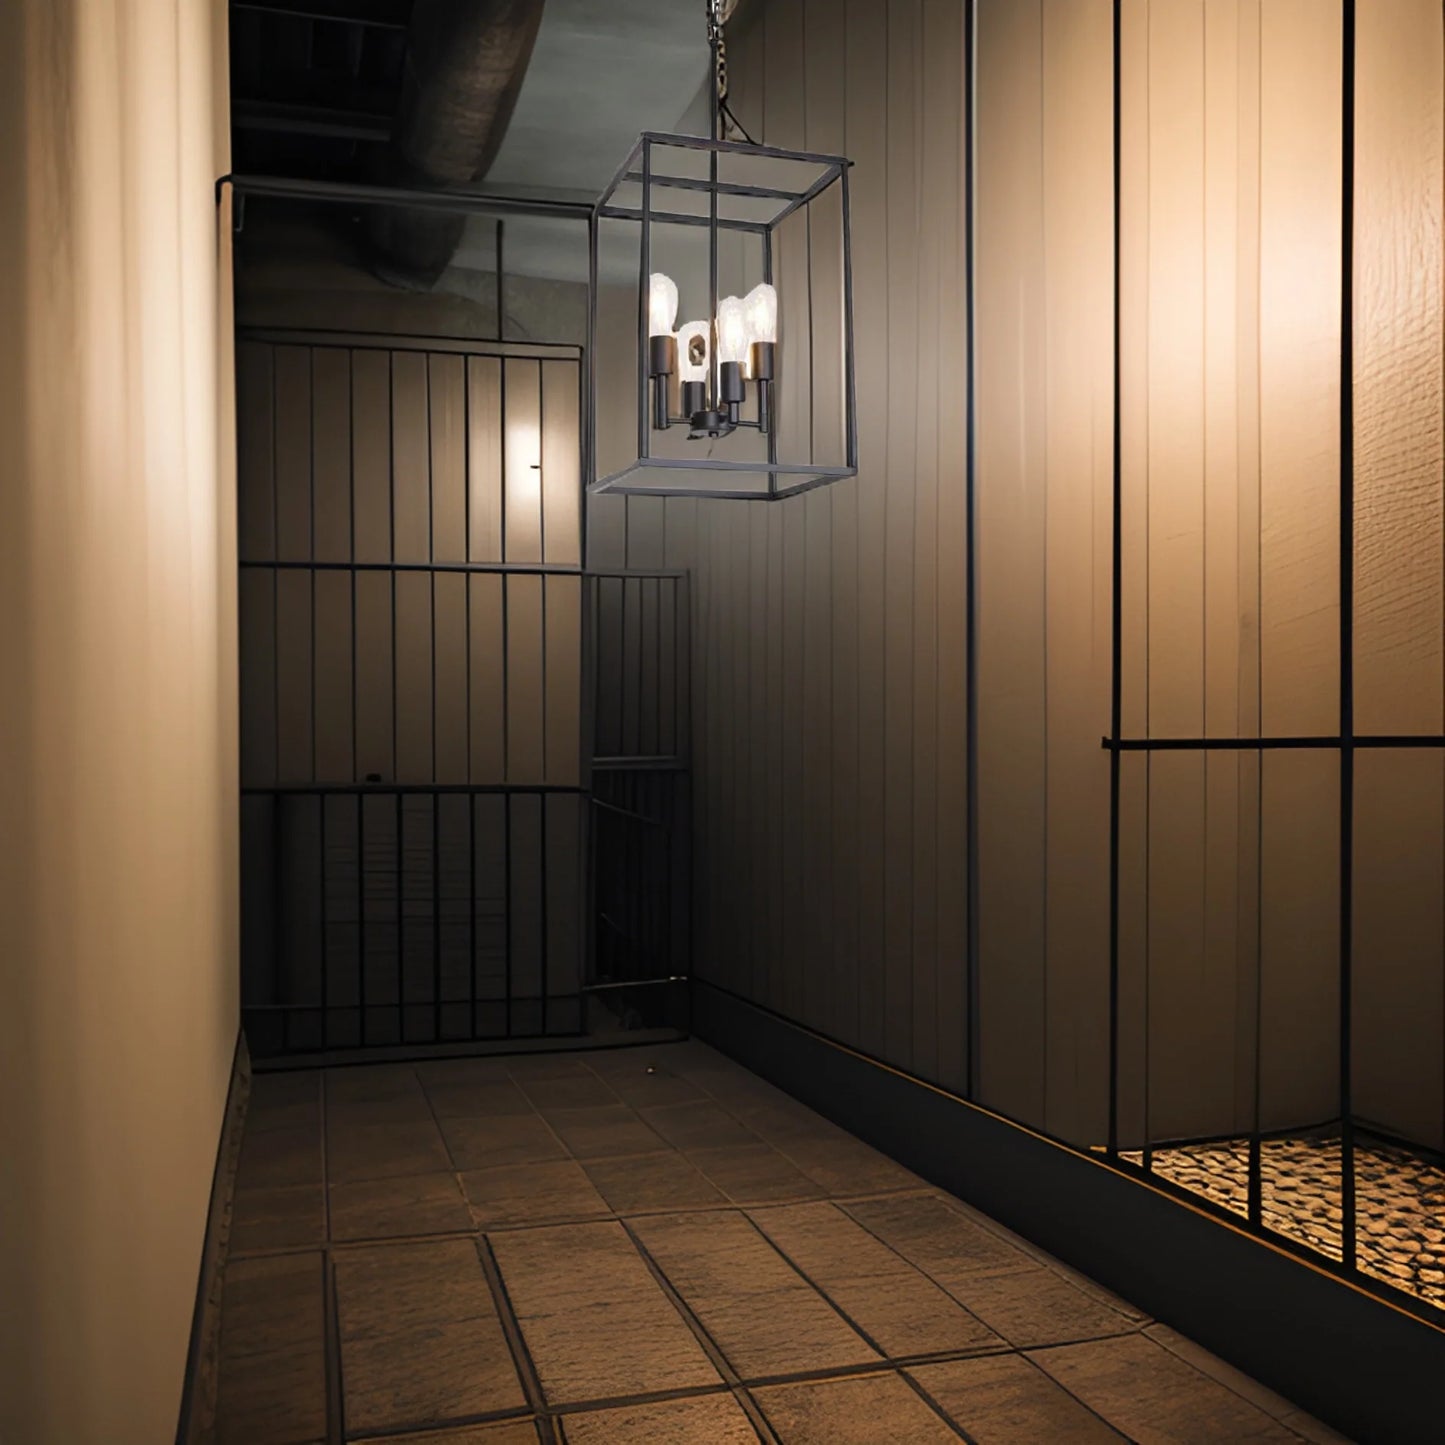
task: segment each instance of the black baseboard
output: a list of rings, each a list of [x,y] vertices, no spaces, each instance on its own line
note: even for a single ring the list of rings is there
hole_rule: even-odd
[[[942,1188],[946,1189],[1358,1441],[1405,1445],[1445,1438],[1445,1332],[1330,1273],[1087,1156],[879,1063],[714,986],[694,982],[694,1034]]]
[[[208,1445],[215,1437],[223,1267],[229,1240],[234,1188],[246,1110],[250,1097],[251,1067],[244,1034],[238,1035],[215,1163],[176,1438],[177,1445]]]

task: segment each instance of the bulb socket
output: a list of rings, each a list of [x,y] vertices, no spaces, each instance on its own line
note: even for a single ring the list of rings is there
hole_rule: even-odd
[[[753,342],[751,346],[750,359],[750,374],[753,379],[768,381],[774,379],[775,352],[775,343],[767,342]]]
[[[720,364],[719,383],[719,401],[729,406],[740,404],[746,395],[741,363],[725,361]]]
[[[676,369],[677,353],[677,344],[675,336],[664,334],[650,336],[649,345],[649,374],[654,377],[671,375]]]
[[[681,410],[685,416],[694,416],[707,410],[706,383],[702,381],[683,381],[681,388]]]

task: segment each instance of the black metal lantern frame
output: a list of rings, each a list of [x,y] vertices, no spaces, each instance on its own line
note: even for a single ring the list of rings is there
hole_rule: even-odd
[[[590,235],[591,491],[767,500],[792,496],[857,473],[850,219],[847,158],[693,135],[645,132],[594,206]],[[675,312],[679,290],[705,305],[705,318],[673,330],[671,314],[659,320],[656,286],[661,285]],[[741,322],[741,297],[720,294],[729,286],[746,289],[750,315],[766,318],[749,334]]]

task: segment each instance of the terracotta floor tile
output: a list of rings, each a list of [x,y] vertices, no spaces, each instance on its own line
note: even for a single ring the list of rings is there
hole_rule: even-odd
[[[322,1137],[320,1129],[309,1125],[288,1125],[267,1129],[245,1130],[237,1168],[236,1189],[257,1189],[320,1184],[322,1172]]]
[[[952,1421],[979,1445],[1031,1445],[1035,1442],[1067,1441],[1072,1445],[1108,1445],[1124,1438],[1022,1355],[1007,1354],[918,1366],[907,1371]]]
[[[671,1445],[757,1445],[758,1436],[748,1416],[730,1392],[707,1395],[563,1416],[567,1445]]]
[[[1143,1335],[1137,1335],[1033,1351],[1029,1358],[1071,1393],[1139,1445],[1159,1445],[1184,1440],[1232,1445],[1297,1445],[1298,1436],[1275,1419]]]
[[[718,1374],[687,1325],[659,1286],[619,1223],[605,1222],[500,1233],[491,1242],[506,1287],[547,1399],[559,1403],[614,1399],[720,1383]]]
[[[262,1252],[323,1243],[325,1239],[325,1219],[323,1191],[320,1182],[305,1185],[255,1189],[238,1189],[234,1195],[230,1247],[233,1254]]]
[[[658,1152],[668,1148],[667,1144],[645,1125],[633,1111],[620,1105],[598,1108],[581,1108],[561,1111],[549,1117],[549,1122],[570,1152],[579,1160]]]
[[[437,1172],[418,1176],[391,1176],[386,1178],[333,1184],[330,1190],[331,1235],[335,1240],[348,1240],[467,1231],[473,1227],[472,1216],[453,1172]]]
[[[642,1118],[652,1129],[675,1148],[682,1149],[756,1145],[760,1142],[757,1136],[713,1100],[697,1100],[689,1102],[642,1108],[639,1112]]]
[[[922,1354],[1004,1348],[1004,1341],[945,1291],[831,1203],[817,1203],[754,1210],[754,1221],[796,1266],[891,1359]]]
[[[956,1441],[959,1437],[898,1374],[889,1373],[834,1380],[763,1387],[750,1392],[784,1445],[933,1445]]]
[[[537,1114],[530,1113],[477,1117],[446,1117],[441,1119],[441,1128],[450,1157],[458,1171],[565,1158],[567,1151],[547,1122]]]
[[[565,1159],[464,1172],[459,1176],[477,1226],[486,1229],[610,1215],[612,1211],[577,1161]]]
[[[613,1159],[599,1159],[584,1161],[586,1173],[612,1210],[618,1213],[630,1213],[634,1211],[685,1208],[725,1203],[724,1195],[684,1156],[674,1151]]]
[[[688,1151],[688,1158],[736,1204],[748,1204],[815,1199],[822,1196],[823,1190],[768,1144],[758,1144],[720,1148],[699,1148]]]
[[[428,1173],[451,1169],[451,1163],[440,1133],[434,1122],[388,1122],[336,1126],[328,1119],[327,1144],[327,1173],[332,1183]]]
[[[217,1413],[220,1445],[294,1445],[321,1439],[326,1434],[327,1415],[324,1349],[324,1268],[320,1252],[229,1261],[223,1285]]]
[[[741,1378],[745,1380],[815,1370],[827,1370],[873,1363],[880,1357],[819,1293],[801,1278],[740,1212],[730,1210],[637,1218],[630,1223],[641,1242]]]
[[[345,1416],[348,1434],[437,1425],[469,1416],[525,1407],[525,1399],[474,1243],[465,1239],[419,1243],[399,1243],[337,1251],[334,1257]]]

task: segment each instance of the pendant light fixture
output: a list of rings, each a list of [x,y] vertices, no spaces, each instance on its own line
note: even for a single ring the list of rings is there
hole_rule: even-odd
[[[593,209],[591,232],[589,359],[590,490],[622,493],[776,499],[857,473],[847,161],[844,157],[756,145],[728,109],[724,0],[704,0],[712,65],[709,136],[645,132]]]

